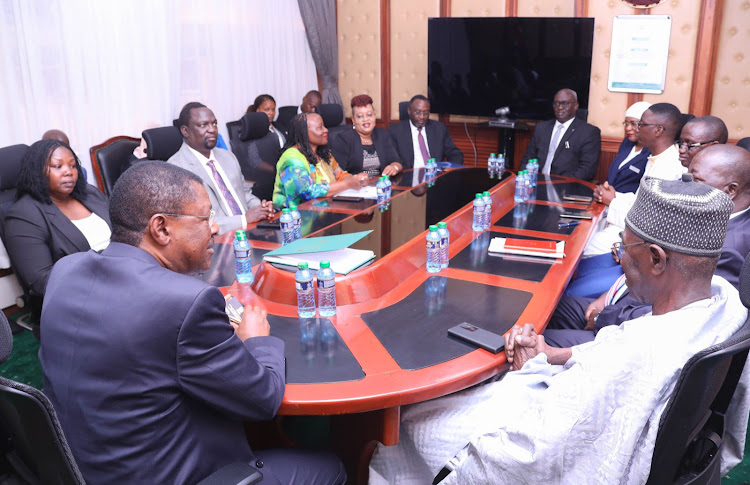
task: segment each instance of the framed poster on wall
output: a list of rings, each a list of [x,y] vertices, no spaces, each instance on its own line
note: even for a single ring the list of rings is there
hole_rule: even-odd
[[[613,20],[608,85],[609,91],[640,93],[660,94],[664,91],[672,20],[670,15],[618,15]]]

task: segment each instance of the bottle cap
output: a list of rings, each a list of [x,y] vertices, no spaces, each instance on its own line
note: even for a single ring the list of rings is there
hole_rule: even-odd
[[[490,157],[495,157],[495,153],[491,153]]]
[[[298,264],[298,268],[301,270],[308,269],[308,263],[306,262],[301,262]]]
[[[287,208],[283,208],[285,209],[282,209],[282,213],[290,213],[290,209]]]
[[[438,223],[438,227],[441,228],[447,228],[447,223],[443,221],[442,221]]]
[[[431,225],[430,224],[429,229],[430,232],[437,231],[437,226],[435,225]]]
[[[483,196],[483,194],[481,193],[476,193],[475,198],[482,198]]]
[[[320,264],[320,268],[322,269],[326,268],[330,268],[330,262],[328,261],[321,261]]]
[[[239,240],[245,240],[246,238],[246,234],[244,230],[237,230],[236,233],[236,239]]]
[[[289,205],[289,209],[292,210],[297,210],[297,205],[293,203]]]
[[[484,191],[483,194],[484,197],[489,196],[489,192],[488,191]]]

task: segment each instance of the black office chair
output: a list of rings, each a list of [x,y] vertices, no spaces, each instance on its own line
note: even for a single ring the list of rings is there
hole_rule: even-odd
[[[70,485],[85,484],[84,479],[76,463],[51,403],[43,393],[35,388],[0,376],[0,455],[11,469],[9,471],[25,482],[31,484],[49,484]],[[262,479],[262,475],[258,470],[246,463],[233,463],[223,467],[201,481],[200,485],[215,485],[228,484],[249,485],[259,483]],[[12,353],[13,340],[7,318],[0,311],[0,364],[4,363]]]
[[[232,151],[237,156],[244,178],[249,181],[254,181],[252,193],[262,200],[271,200],[276,173],[276,164],[280,155],[279,140],[276,134],[269,131],[269,120],[265,113],[255,112],[244,115],[240,121],[240,130],[236,143],[232,143]]]
[[[409,119],[409,117],[408,110],[410,106],[410,102],[408,101],[402,101],[400,102],[399,103],[399,120],[401,121],[405,121]]]
[[[182,136],[177,128],[173,126],[169,126],[145,130],[141,133],[146,142],[147,147],[146,150],[147,159],[152,160],[159,160],[166,161],[180,149],[183,141]]]
[[[589,110],[587,109],[580,108],[576,110],[575,118],[587,122]]]
[[[683,368],[670,401],[660,421],[648,484],[678,483],[683,484],[720,484],[720,455],[725,428],[724,417],[744,367],[750,346],[750,316],[741,328],[728,340],[705,349],[691,358]],[[750,308],[750,256],[743,265],[740,276],[740,291],[743,304]]]
[[[234,121],[226,123],[226,125],[229,137],[230,149],[234,143],[238,138],[241,127],[241,121],[237,120],[239,121]]]
[[[747,150],[750,151],[750,137],[745,137],[739,140],[738,139],[737,146],[738,146]]]
[[[324,126],[329,130],[329,139],[346,130],[351,130],[352,126],[344,124],[344,114],[342,106],[338,104],[322,104],[317,107],[317,111],[323,119]]]
[[[28,147],[25,143],[1,148],[0,149],[0,226],[2,226],[6,212],[15,201],[16,189],[16,184],[22,161]]]
[[[695,118],[695,115],[688,113],[682,113],[681,116],[680,125],[675,139],[678,140],[681,138],[681,131],[684,126],[690,121]]]
[[[291,121],[297,113],[298,106],[282,106],[278,108],[278,115],[276,120],[276,124],[279,129],[288,134],[289,126]]]
[[[119,136],[108,139],[101,144],[94,146],[90,148],[90,156],[100,190],[108,196],[111,192],[115,183],[123,171],[123,165],[129,158],[135,148],[140,145],[140,139],[127,136]]]

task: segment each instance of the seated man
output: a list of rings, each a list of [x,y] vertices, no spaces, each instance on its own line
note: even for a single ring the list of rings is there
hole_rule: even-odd
[[[291,121],[297,114],[316,112],[319,105],[322,104],[322,96],[320,92],[316,90],[311,90],[304,95],[301,105],[297,107],[291,106],[284,106],[280,107],[276,123],[281,131],[288,133]]]
[[[709,146],[716,144],[726,144],[728,139],[728,130],[725,124],[720,118],[713,116],[704,116],[693,118],[685,124],[680,133],[680,139],[675,142],[675,146],[678,148],[680,162],[684,168],[688,168],[692,160],[700,151]]]
[[[636,201],[628,215],[621,245],[628,285],[634,298],[653,304],[653,314],[601,330],[594,342],[567,349],[550,348],[531,326],[513,328],[506,337],[506,352],[513,369],[502,380],[482,385],[455,394],[402,409],[400,443],[396,446],[379,446],[371,462],[371,483],[429,483],[445,466],[450,472],[442,483],[645,483],[649,474],[658,425],[684,363],[702,349],[730,338],[748,318],[736,289],[720,277],[712,277],[733,203],[723,192],[699,183],[648,179],[643,182]],[[739,409],[728,416],[729,430],[745,425],[737,439],[743,444],[749,410]],[[722,461],[723,471],[737,462]],[[735,446],[727,446],[722,450],[725,458]]]
[[[42,315],[42,342],[39,354],[44,376],[44,390],[54,407],[79,468],[88,483],[195,483],[225,465],[238,461],[250,462],[264,473],[264,483],[344,483],[345,474],[339,461],[331,455],[284,450],[251,451],[246,439],[242,420],[268,420],[276,414],[285,391],[284,342],[271,336],[265,311],[247,306],[240,324],[232,327],[225,312],[225,301],[219,290],[187,274],[208,270],[217,228],[212,219],[211,202],[199,176],[177,167],[159,161],[139,163],[122,175],[114,187],[110,202],[113,241],[101,254],[91,251],[60,259],[51,272]]]
[[[212,111],[202,104],[195,102],[185,104],[178,118],[179,128],[184,140],[182,146],[167,162],[193,172],[202,179],[209,195],[220,233],[238,229],[244,229],[248,223],[253,223],[265,218],[271,218],[274,213],[271,201],[261,201],[250,192],[245,190],[244,181],[239,163],[234,154],[227,150],[216,148],[218,129],[217,121]]]
[[[724,191],[733,201],[733,210],[727,228],[727,233],[715,274],[720,275],[739,290],[739,275],[743,262],[750,252],[750,190],[750,153],[738,147],[729,145],[715,145],[705,149],[692,159],[689,172],[696,181]],[[559,347],[568,347],[593,340],[599,329],[609,325],[615,325],[650,312],[650,305],[637,302],[627,294],[627,289],[619,279],[612,288],[595,299],[564,294],[544,333],[547,344]]]
[[[537,124],[525,154],[522,163],[536,157],[539,161],[541,174],[551,174],[562,175],[584,180],[591,180],[596,173],[601,152],[601,134],[600,129],[574,117],[579,106],[576,92],[570,89],[562,89],[554,95],[553,107],[555,120],[546,121]]]
[[[395,143],[399,158],[404,168],[411,168],[415,169],[424,168],[425,162],[431,158],[435,158],[437,162],[447,161],[453,164],[462,165],[464,160],[463,153],[455,145],[444,123],[438,121],[430,120],[430,103],[424,95],[416,95],[411,98],[408,110],[409,120],[391,124],[389,130]]]

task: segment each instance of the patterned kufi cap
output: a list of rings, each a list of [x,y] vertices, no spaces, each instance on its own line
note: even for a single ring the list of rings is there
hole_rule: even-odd
[[[729,217],[734,207],[732,200],[723,192],[704,184],[690,181],[670,181],[654,178],[644,177],[641,182],[634,205],[626,216],[625,222],[632,232],[646,241],[677,252],[697,256],[716,256],[720,254],[725,239]]]

